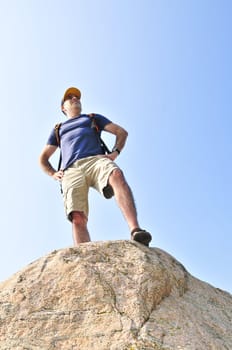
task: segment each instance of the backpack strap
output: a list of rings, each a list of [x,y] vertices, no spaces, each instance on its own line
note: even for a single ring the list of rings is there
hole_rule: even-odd
[[[100,129],[98,125],[97,124],[95,116],[97,114],[92,113],[87,115],[89,116],[87,117],[90,117],[92,119],[91,128],[94,128],[95,129],[99,140],[102,148],[104,152],[105,153],[110,154],[111,152],[108,148],[107,146],[100,136]]]
[[[55,129],[55,134],[57,143],[60,148],[60,136],[59,131],[62,124],[63,123],[57,123],[55,126],[54,131]]]
[[[58,146],[59,148],[60,146],[60,136],[59,131],[62,124],[63,123],[57,123],[54,128],[56,139]],[[62,161],[61,151],[60,149],[60,154],[58,164],[57,171],[59,171],[60,170]]]

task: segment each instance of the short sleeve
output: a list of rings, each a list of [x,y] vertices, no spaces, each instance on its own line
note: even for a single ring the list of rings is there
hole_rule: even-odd
[[[94,117],[96,121],[97,125],[100,129],[101,130],[103,130],[106,125],[110,123],[112,123],[112,121],[102,115],[98,114],[94,114]]]
[[[51,145],[59,147],[58,146],[58,144],[56,138],[55,132],[55,128],[53,128],[53,130],[51,132],[47,141],[47,145]]]

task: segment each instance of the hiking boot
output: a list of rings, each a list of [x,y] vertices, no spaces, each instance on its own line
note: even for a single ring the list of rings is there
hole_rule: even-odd
[[[136,228],[132,230],[131,235],[131,239],[140,243],[146,246],[149,246],[149,244],[152,239],[152,237],[150,233],[145,230],[138,228]]]

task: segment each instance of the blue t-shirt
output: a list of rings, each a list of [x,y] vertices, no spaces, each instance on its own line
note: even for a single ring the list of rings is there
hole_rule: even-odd
[[[91,127],[92,123],[92,118],[85,114],[81,114],[80,116],[66,120],[61,126],[59,131],[60,139],[61,154],[62,158],[62,164],[61,168],[66,169],[77,160],[87,157],[92,156],[103,154],[103,151],[100,144],[99,136],[98,136],[95,128]],[[111,121],[105,117],[98,114],[94,114],[94,118],[99,129],[99,132],[101,132],[107,124],[111,123]],[[47,144],[50,145],[58,146],[57,142],[54,127],[48,139]]]

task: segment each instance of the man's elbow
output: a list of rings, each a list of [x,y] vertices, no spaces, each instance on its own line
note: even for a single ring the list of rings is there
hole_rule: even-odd
[[[38,161],[40,167],[43,168],[43,167],[45,163],[45,158],[43,153],[42,152],[39,156]]]
[[[39,165],[43,168],[48,164],[49,159],[50,155],[48,154],[47,150],[43,150],[40,154],[38,158]]]
[[[124,138],[126,139],[128,136],[128,132],[124,129],[123,128],[122,133]]]

